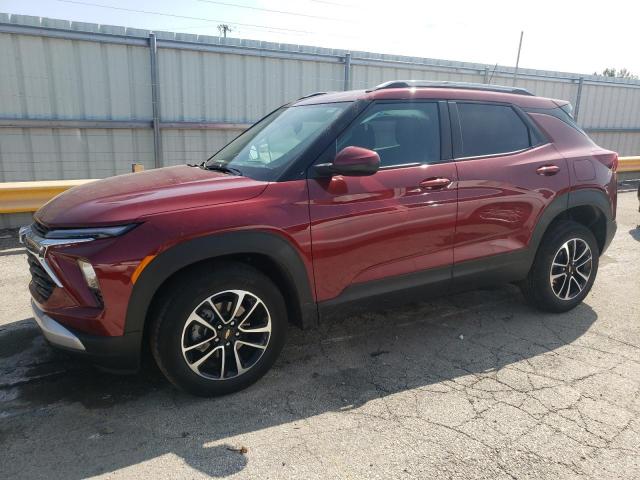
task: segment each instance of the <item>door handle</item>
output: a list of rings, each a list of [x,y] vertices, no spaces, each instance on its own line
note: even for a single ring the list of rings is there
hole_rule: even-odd
[[[441,189],[447,186],[452,183],[450,179],[446,178],[439,177],[435,177],[424,180],[419,184],[420,188],[427,190],[434,190]]]
[[[536,169],[537,174],[544,176],[550,176],[554,175],[559,172],[560,168],[559,166],[555,165],[545,165],[540,167]]]

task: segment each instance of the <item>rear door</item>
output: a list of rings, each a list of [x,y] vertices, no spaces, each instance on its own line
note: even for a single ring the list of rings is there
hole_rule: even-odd
[[[351,287],[349,299],[373,294],[372,288],[394,289],[393,276],[400,287],[411,286],[409,282],[420,281],[402,275],[430,270],[430,281],[450,281],[453,253],[451,245],[456,213],[456,168],[451,156],[447,102],[423,101],[403,102],[374,102],[357,118],[317,163],[331,162],[338,151],[348,146],[359,146],[377,151],[381,159],[381,168],[375,175],[364,177],[335,176],[331,178],[309,178],[311,234],[318,301],[333,299]],[[376,279],[384,282],[375,286]],[[448,128],[440,129],[441,122]]]
[[[527,262],[523,258],[537,220],[546,206],[569,187],[569,178],[565,161],[526,115],[526,114],[511,104],[463,102],[449,102],[452,124],[453,146],[458,172],[458,209],[454,248],[454,279],[484,273],[491,275],[494,270],[507,277],[522,275],[518,269],[526,268]]]

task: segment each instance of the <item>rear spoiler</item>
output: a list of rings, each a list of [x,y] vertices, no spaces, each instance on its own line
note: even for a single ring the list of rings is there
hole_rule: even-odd
[[[563,100],[555,100],[554,98],[553,103],[555,104],[560,108],[572,118],[574,118],[573,113],[573,106],[569,101]]]

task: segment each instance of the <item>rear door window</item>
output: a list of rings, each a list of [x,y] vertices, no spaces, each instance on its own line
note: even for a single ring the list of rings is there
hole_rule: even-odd
[[[461,157],[470,157],[508,153],[529,148],[531,144],[530,136],[528,127],[511,106],[470,103],[457,103],[462,139],[462,148]]]

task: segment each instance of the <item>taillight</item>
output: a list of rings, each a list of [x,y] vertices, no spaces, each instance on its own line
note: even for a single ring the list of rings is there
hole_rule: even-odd
[[[599,154],[593,155],[597,160],[605,166],[614,172],[616,172],[618,168],[619,161],[617,152],[612,152],[604,154]]]

